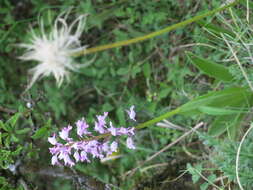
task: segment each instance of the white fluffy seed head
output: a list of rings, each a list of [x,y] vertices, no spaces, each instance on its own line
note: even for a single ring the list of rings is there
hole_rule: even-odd
[[[32,74],[32,77],[27,88],[28,89],[39,79],[51,75],[53,75],[59,87],[65,78],[69,81],[69,71],[77,71],[81,67],[87,66],[91,62],[84,64],[77,64],[73,63],[72,55],[82,50],[83,52],[87,46],[81,46],[80,39],[83,27],[84,27],[87,15],[82,15],[77,18],[69,25],[67,25],[67,19],[70,11],[61,14],[55,19],[54,24],[50,33],[45,35],[45,31],[43,21],[40,21],[40,35],[36,35],[33,30],[31,30],[32,34],[31,42],[28,44],[23,43],[18,45],[21,47],[26,49],[26,52],[19,59],[26,60],[31,60],[39,62],[35,67],[29,70],[29,73]]]

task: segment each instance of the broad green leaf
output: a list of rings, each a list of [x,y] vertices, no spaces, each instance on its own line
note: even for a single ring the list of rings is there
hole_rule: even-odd
[[[209,115],[228,115],[241,113],[241,110],[235,110],[231,109],[221,108],[206,106],[202,106],[198,108],[200,112],[201,111],[203,113],[205,113]]]
[[[244,102],[243,105],[248,102],[252,95],[252,93],[245,88],[235,87],[215,92],[211,92],[205,95],[201,96],[198,97],[192,100],[180,107],[180,113],[186,114],[188,113],[192,114],[196,114],[201,113],[199,109],[200,107],[207,106],[217,108],[231,107],[239,102]]]
[[[211,61],[198,56],[192,53],[188,52],[187,51],[187,55],[193,64],[200,70],[204,73],[211,77],[213,77],[219,80],[225,81],[227,82],[232,80],[233,78],[232,74],[229,71],[225,66],[215,63]]]

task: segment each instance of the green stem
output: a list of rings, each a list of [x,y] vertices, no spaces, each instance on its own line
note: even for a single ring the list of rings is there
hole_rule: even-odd
[[[233,2],[218,8],[212,10],[197,16],[191,18],[186,20],[167,27],[163,29],[159,30],[143,36],[137,37],[132,39],[126,40],[121,41],[110,44],[103,45],[91,48],[86,49],[76,53],[72,56],[79,56],[89,54],[108,49],[124,46],[135,43],[143,41],[149,39],[153,38],[160,35],[171,31],[184,26],[192,23],[202,19],[208,16],[210,16],[218,12],[220,12],[239,3],[240,0],[235,0]]]
[[[146,122],[140,124],[135,127],[137,129],[141,129],[157,123],[158,122],[170,117],[174,115],[179,113],[180,112],[180,108],[176,108],[178,109],[173,110],[162,115]]]

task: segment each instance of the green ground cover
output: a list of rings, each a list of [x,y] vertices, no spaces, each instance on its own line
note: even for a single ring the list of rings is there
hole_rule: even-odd
[[[162,189],[187,189],[191,190],[222,189],[244,190],[252,189],[252,158],[253,154],[250,128],[252,116],[252,84],[253,79],[252,68],[253,55],[252,50],[253,40],[252,15],[253,3],[247,0],[229,1],[225,4],[217,0],[208,1],[194,0],[149,0],[112,0],[108,1],[96,0],[69,1],[57,0],[52,1],[32,0],[23,1],[4,0],[0,2],[0,140],[0,190],[59,189],[65,190],[74,189]],[[95,115],[102,114],[109,111],[109,116],[115,125],[137,127],[134,137],[135,150],[126,149],[126,136],[118,139],[119,149],[102,162],[98,159],[91,159],[91,163],[78,163],[74,167],[52,166],[48,138],[69,124],[74,125],[77,120],[83,117],[90,123],[94,122]],[[70,10],[67,23],[71,23],[80,15],[87,14],[85,25],[80,36],[80,46],[87,46],[87,54],[74,57],[75,64],[91,63],[87,66],[79,69],[75,72],[70,72],[69,80],[64,80],[59,88],[53,75],[42,77],[33,84],[31,88],[26,89],[33,75],[29,70],[39,64],[35,61],[26,61],[19,59],[26,51],[18,44],[31,42],[32,30],[36,36],[41,33],[40,25],[43,20],[46,35],[50,32],[58,15]],[[98,51],[96,47],[133,39],[149,34],[156,31],[161,34],[139,42]],[[130,122],[125,110],[135,104],[136,122]],[[162,33],[161,30],[172,25],[171,31]],[[179,138],[184,134],[186,138]]]

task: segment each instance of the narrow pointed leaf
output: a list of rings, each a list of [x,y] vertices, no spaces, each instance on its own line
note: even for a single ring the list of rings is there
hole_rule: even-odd
[[[240,110],[236,110],[224,108],[220,108],[207,106],[202,106],[198,108],[200,109],[199,110],[203,113],[205,113],[209,115],[215,115],[213,116],[222,115],[226,115],[237,114],[243,112]]]
[[[209,135],[213,136],[217,136],[221,135],[225,132],[228,131],[232,137],[233,138],[235,138],[235,133],[240,125],[239,123],[243,122],[242,121],[243,116],[245,116],[245,114],[243,113],[235,115],[225,115],[217,117],[216,117],[214,121],[209,128],[208,133]]]
[[[187,51],[187,55],[193,64],[201,71],[207,75],[211,77],[213,77],[219,80],[221,80],[227,82],[231,81],[233,78],[232,74],[229,71],[226,67],[220,64],[215,63],[211,61],[198,56],[192,53],[188,52]]]
[[[209,30],[220,36],[222,36],[219,34],[223,33],[228,34],[230,36],[235,38],[236,36],[236,34],[235,34],[231,31],[227,29],[221,27],[211,23],[207,23],[203,20],[200,20],[196,22],[199,24],[208,30]]]
[[[6,123],[6,125],[10,125],[13,129],[14,128],[17,122],[17,121],[19,118],[21,114],[19,113],[17,113],[9,119]]]

